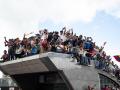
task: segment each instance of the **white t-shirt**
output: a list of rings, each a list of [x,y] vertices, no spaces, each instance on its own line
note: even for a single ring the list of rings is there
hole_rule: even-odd
[[[48,35],[44,34],[43,34],[41,38],[43,40],[47,39],[48,37]]]
[[[16,49],[16,53],[15,51],[16,54],[21,54],[23,48],[20,44],[20,47]]]
[[[87,51],[84,51],[83,54],[83,56],[86,56]]]
[[[79,49],[79,54],[83,54],[82,55],[84,54],[84,50],[82,49],[83,50]]]
[[[30,44],[31,42],[31,45],[33,45],[35,44],[35,41],[31,40]]]
[[[61,38],[63,42],[67,40],[66,36],[62,34],[61,36],[60,34],[60,38]]]

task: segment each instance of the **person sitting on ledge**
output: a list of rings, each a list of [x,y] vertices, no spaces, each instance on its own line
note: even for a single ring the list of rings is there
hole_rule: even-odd
[[[4,54],[2,55],[1,60],[2,58],[4,63],[5,62],[9,60],[9,56],[6,50],[4,50]]]

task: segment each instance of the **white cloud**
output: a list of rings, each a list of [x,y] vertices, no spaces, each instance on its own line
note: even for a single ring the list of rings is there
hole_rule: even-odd
[[[117,13],[119,11],[116,7],[120,5],[120,0],[11,0],[13,1],[7,0],[0,0],[1,4],[0,7],[1,14],[0,12],[0,17],[10,21],[13,22],[18,23],[16,24],[22,25],[24,21],[25,22],[33,22],[44,21],[48,19],[52,20],[56,22],[69,22],[81,20],[82,21],[87,22],[91,21],[94,16],[96,15],[96,11],[99,10],[104,10],[105,12],[112,13]],[[116,10],[118,11],[115,11]]]
[[[99,10],[104,10],[108,12],[109,13],[113,13],[109,10],[113,9],[114,8],[116,10],[116,8],[113,7],[120,5],[120,0],[11,0],[0,0],[0,18],[3,18],[11,22],[13,22],[17,24],[22,27],[21,25],[26,22],[26,23],[33,22],[38,23],[38,21],[44,21],[48,19],[52,20],[56,22],[63,22],[63,23],[75,21],[81,20],[82,21],[87,22],[91,21],[94,16],[96,15],[96,11]],[[117,13],[118,11],[114,12]],[[30,27],[29,25],[28,27]]]

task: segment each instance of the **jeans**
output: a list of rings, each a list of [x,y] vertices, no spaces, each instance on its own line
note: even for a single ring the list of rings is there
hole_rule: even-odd
[[[85,65],[88,65],[88,57],[83,56],[83,61],[81,62]]]

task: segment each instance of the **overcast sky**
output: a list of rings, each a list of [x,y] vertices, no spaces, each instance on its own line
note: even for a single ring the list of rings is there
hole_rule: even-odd
[[[105,48],[106,53],[112,55],[120,54],[120,33],[120,0],[0,0],[0,55],[2,55],[4,49],[6,49],[4,46],[4,37],[5,35],[8,39],[11,38],[22,37],[24,33],[27,33],[32,32],[37,33],[39,29],[46,28],[47,28],[51,31],[56,30],[60,31],[62,27],[66,26],[69,28],[73,28],[75,33],[80,34],[82,34],[88,36],[92,36],[94,40],[99,46],[103,44],[104,41],[107,41]]]

